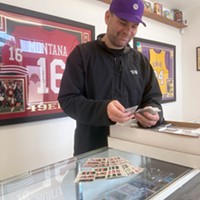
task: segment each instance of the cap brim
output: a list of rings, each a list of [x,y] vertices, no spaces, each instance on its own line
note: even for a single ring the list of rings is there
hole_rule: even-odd
[[[115,13],[116,16],[120,18],[128,21],[138,23],[142,23],[146,28],[146,24],[138,17],[134,15],[133,17],[133,15],[129,15],[126,13]]]

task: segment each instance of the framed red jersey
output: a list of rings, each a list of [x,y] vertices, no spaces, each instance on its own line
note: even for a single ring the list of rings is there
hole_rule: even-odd
[[[94,26],[74,21],[21,8],[0,3],[0,125],[4,125],[48,119],[66,116],[61,109],[57,100],[61,80],[65,67],[65,63],[70,53],[76,45],[90,41],[94,39],[95,31]]]

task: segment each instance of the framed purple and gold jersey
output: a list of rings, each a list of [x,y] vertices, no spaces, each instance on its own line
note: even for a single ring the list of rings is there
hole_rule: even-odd
[[[135,37],[134,40],[134,48],[141,52],[144,55],[148,58],[151,65],[154,70],[156,76],[162,93],[162,103],[176,101],[176,84],[175,57],[176,49],[174,45],[168,44],[163,43]]]

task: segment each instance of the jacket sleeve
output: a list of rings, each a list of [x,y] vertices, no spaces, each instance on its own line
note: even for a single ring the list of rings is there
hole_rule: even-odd
[[[159,84],[154,72],[153,68],[146,57],[142,55],[143,65],[145,66],[143,69],[143,74],[145,82],[145,87],[144,89],[142,101],[139,107],[142,108],[143,108],[147,106],[157,107],[162,111],[158,113],[160,118],[160,119],[156,125],[157,126],[163,123],[164,122],[163,111],[161,103],[162,99],[162,95]]]
[[[107,112],[107,106],[110,101],[108,100],[96,100],[87,98],[87,92],[85,88],[85,81],[86,75],[84,70],[83,61],[83,54],[82,54],[79,46],[77,46],[72,52],[69,56],[67,60],[66,65],[61,82],[60,89],[58,96],[58,100],[60,105],[62,109],[66,114],[79,122],[90,125],[103,126],[107,126],[113,124],[108,117]]]

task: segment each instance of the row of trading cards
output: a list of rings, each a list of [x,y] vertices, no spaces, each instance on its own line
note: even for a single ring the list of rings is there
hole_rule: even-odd
[[[134,166],[127,160],[121,157],[113,157],[109,158],[94,158],[88,159],[84,165],[83,166],[83,170],[78,173],[75,182],[80,182],[93,181],[97,179],[108,179],[122,177],[140,173],[143,171],[143,168],[138,167]]]

